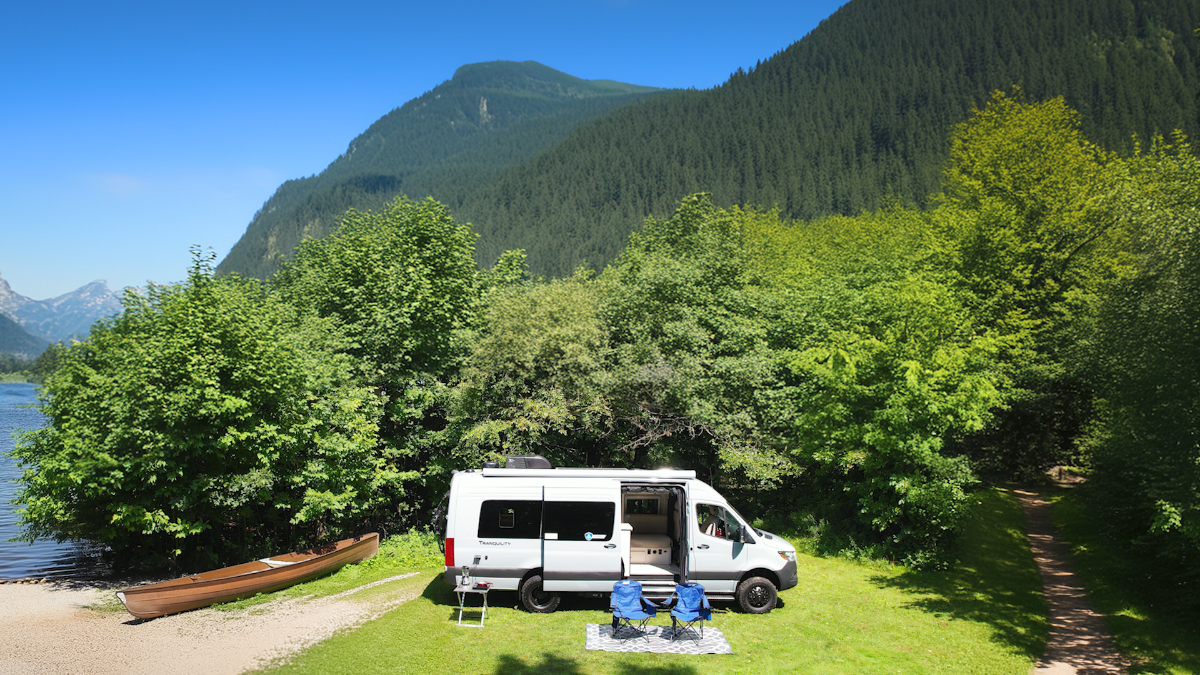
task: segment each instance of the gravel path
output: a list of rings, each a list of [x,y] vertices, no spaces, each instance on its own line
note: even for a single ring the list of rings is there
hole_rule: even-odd
[[[1071,567],[1069,550],[1057,537],[1057,532],[1051,518],[1050,505],[1034,491],[1015,489],[1014,493],[1024,509],[1027,535],[1041,576],[1051,621],[1050,638],[1045,652],[1033,670],[1036,675],[1094,675],[1123,674],[1127,672],[1127,663],[1116,650],[1102,618],[1095,610],[1086,592],[1077,579]]]
[[[0,589],[0,675],[45,675],[68,673],[83,675],[130,675],[171,673],[175,675],[233,675],[280,660],[341,630],[364,623],[420,595],[422,585],[397,582],[418,575],[414,572],[379,581],[333,596],[316,599],[302,598],[278,601],[235,611],[220,611],[209,608],[148,620],[138,620],[123,611],[111,611],[112,589],[67,582],[36,584],[4,584]],[[389,587],[365,600],[353,596],[360,591],[379,586]],[[89,609],[108,604],[110,609]]]

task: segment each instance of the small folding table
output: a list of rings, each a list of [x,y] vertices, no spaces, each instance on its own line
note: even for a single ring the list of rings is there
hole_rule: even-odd
[[[469,627],[484,627],[484,623],[487,613],[487,595],[492,585],[490,582],[464,585],[460,584],[455,588],[455,592],[459,595],[460,601],[459,615],[457,625]],[[479,624],[462,623],[466,595],[471,593],[481,595],[483,601]]]

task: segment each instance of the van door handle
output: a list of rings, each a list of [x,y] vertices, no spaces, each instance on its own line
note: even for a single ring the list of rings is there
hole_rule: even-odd
[[[706,549],[710,548],[709,545],[706,544],[702,544],[697,546],[698,549]]]
[[[616,544],[612,543],[604,545],[604,548],[611,549],[616,548]]]

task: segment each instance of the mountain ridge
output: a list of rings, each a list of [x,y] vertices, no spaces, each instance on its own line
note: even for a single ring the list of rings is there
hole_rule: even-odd
[[[878,208],[887,198],[922,203],[939,188],[951,130],[994,92],[1018,87],[1034,101],[1062,95],[1080,114],[1085,135],[1110,150],[1130,152],[1134,133],[1144,139],[1179,128],[1198,136],[1194,28],[1200,21],[1200,5],[1183,0],[851,0],[798,41],[712,89],[630,93],[628,103],[543,134],[543,121],[526,118],[516,139],[536,144],[479,154],[480,146],[449,143],[421,167],[387,164],[388,151],[405,133],[391,127],[417,119],[440,96],[468,90],[472,96],[453,98],[430,140],[444,141],[479,132],[497,106],[481,99],[477,85],[500,70],[497,92],[522,81],[519,74],[477,63],[459,68],[455,77],[400,107],[412,116],[386,116],[370,126],[321,176],[300,180],[337,182],[317,190],[291,180],[276,195],[293,195],[290,220],[256,216],[243,239],[217,269],[265,278],[304,236],[322,236],[332,231],[339,208],[378,209],[396,194],[439,199],[478,231],[477,261],[488,266],[506,249],[525,248],[532,273],[564,277],[582,263],[600,268],[613,258],[646,216],[667,217],[684,195],[706,190],[721,207],[737,204],[779,208],[784,217],[803,220]],[[518,64],[532,72],[541,65]]]
[[[122,307],[119,297],[108,288],[104,280],[96,280],[67,293],[45,300],[34,300],[14,291],[8,281],[0,275],[0,314],[12,321],[22,330],[43,343],[42,349],[50,343],[86,336],[95,321],[121,312]]]
[[[345,210],[351,207],[363,210],[380,208],[399,193],[421,198],[430,194],[454,207],[503,167],[515,165],[549,148],[583,121],[640,98],[657,95],[665,90],[604,80],[584,80],[535,62],[496,61],[460,66],[452,78],[387,113],[349,142],[347,149],[317,175],[286,181],[255,215],[244,234],[218,266],[218,273],[236,272],[247,276],[266,277],[303,237],[321,237],[333,231]]]
[[[473,224],[480,235],[477,255],[482,264],[510,248],[526,249],[531,272],[565,277],[580,264],[602,266],[614,257],[646,216],[668,217],[684,194],[710,191],[716,204],[778,207],[784,217],[804,220],[877,208],[888,198],[923,203],[939,187],[951,128],[988,100],[992,92],[1018,86],[1031,101],[1062,95],[1081,115],[1085,134],[1109,149],[1129,152],[1135,132],[1143,139],[1180,128],[1195,138],[1197,125],[1194,27],[1200,22],[1200,5],[1184,0],[1059,0],[851,0],[799,41],[711,90],[662,97],[618,110],[582,126],[552,150],[500,174],[494,182],[462,204],[456,213]]]

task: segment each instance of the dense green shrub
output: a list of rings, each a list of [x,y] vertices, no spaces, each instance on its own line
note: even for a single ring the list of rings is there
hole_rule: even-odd
[[[198,257],[183,285],[150,288],[146,296],[127,293],[122,315],[94,326],[88,340],[63,350],[39,397],[50,424],[21,438],[13,455],[25,466],[20,494],[23,538],[89,539],[110,545],[126,560],[175,561],[191,566],[293,546],[353,530],[378,504],[379,487],[394,477],[374,450],[380,400],[372,390],[353,384],[353,361],[336,353],[337,334],[323,321],[301,321],[289,306],[272,302],[257,283],[233,277],[214,278],[206,262]]]

